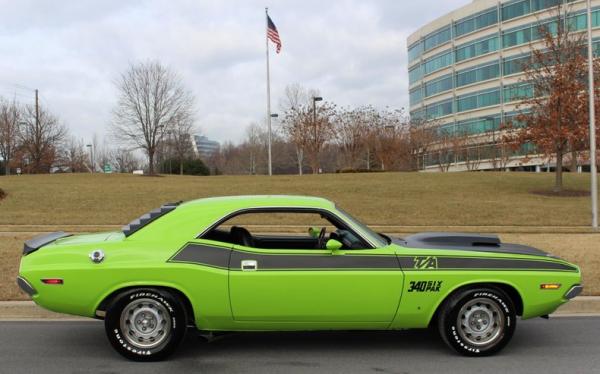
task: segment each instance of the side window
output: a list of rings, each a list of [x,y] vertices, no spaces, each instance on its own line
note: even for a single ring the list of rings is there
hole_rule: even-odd
[[[202,238],[248,247],[264,249],[324,249],[327,241],[332,238],[341,241],[343,249],[367,248],[358,235],[350,230],[341,222],[333,217],[312,211],[298,211],[256,210],[241,213],[222,222],[202,236]]]

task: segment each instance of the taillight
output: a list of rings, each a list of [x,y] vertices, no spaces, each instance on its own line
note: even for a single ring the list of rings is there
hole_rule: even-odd
[[[60,285],[64,284],[63,279],[57,278],[48,278],[46,279],[41,279],[41,280],[44,284],[53,285]]]

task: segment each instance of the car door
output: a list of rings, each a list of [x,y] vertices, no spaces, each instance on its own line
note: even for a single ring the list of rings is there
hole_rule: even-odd
[[[313,323],[354,323],[363,324],[367,328],[375,323],[390,323],[395,316],[403,286],[403,276],[392,248],[339,250],[295,249],[263,249],[234,245],[229,264],[229,276],[230,296],[233,318],[237,321],[302,322]]]

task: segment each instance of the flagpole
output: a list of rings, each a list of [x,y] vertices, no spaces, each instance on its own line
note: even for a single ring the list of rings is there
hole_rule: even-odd
[[[271,120],[270,97],[270,77],[269,54],[268,26],[268,9],[269,8],[265,7],[265,26],[266,54],[266,63],[267,85],[267,114],[266,116],[268,128],[268,175],[271,176],[272,174],[272,159],[271,144],[272,140],[271,127]]]
[[[590,155],[591,194],[592,226],[593,230],[598,230],[598,199],[597,178],[596,155],[595,113],[595,105],[594,72],[593,59],[592,34],[591,0],[587,0],[587,26],[588,48],[588,63],[589,107]]]

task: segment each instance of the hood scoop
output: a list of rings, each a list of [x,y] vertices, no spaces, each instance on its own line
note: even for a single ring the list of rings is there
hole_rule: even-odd
[[[532,247],[516,244],[502,243],[497,235],[485,235],[466,233],[428,232],[408,236],[402,244],[410,248],[439,249],[457,250],[483,252],[504,253],[518,254],[539,256],[554,257],[543,251]]]
[[[465,233],[424,232],[426,233],[420,233],[407,237],[406,240],[410,247],[427,247],[434,248],[438,246],[467,247],[500,247],[501,241],[497,235],[485,235]]]

